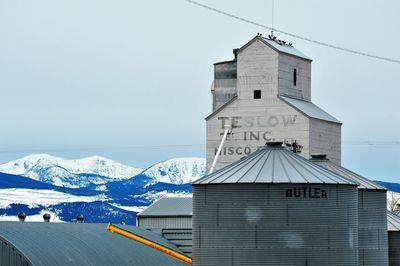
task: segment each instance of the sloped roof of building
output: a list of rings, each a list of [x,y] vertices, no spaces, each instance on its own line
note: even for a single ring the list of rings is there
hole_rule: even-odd
[[[293,98],[292,97],[284,96],[279,96],[279,98],[286,102],[288,104],[308,117],[311,118],[327,121],[335,123],[341,124],[341,122],[319,107],[311,102]]]
[[[387,222],[388,220],[388,231],[400,231],[400,217],[397,215],[388,211]]]
[[[240,183],[275,183],[314,184],[336,184],[357,185],[352,181],[313,163],[308,160],[278,144],[272,144],[275,146],[268,146],[264,147],[244,158],[223,168],[192,183],[193,185],[202,184],[217,184]]]
[[[280,53],[282,53],[294,56],[308,61],[312,61],[312,59],[311,59],[290,44],[276,38],[273,39],[264,37],[263,36],[258,34],[252,39],[240,48],[237,52],[238,54],[250,45],[257,40],[259,40],[274,50]]]
[[[192,216],[192,197],[179,197],[172,198],[164,197],[157,201],[141,212],[137,214],[137,217],[158,216]]]
[[[261,38],[261,39],[276,50],[280,52],[298,57],[305,59],[309,61],[312,61],[312,59],[311,59],[301,52],[291,45],[288,44],[280,40],[276,39],[272,39],[264,37]]]
[[[325,155],[324,155],[314,158],[309,159],[313,162],[327,169],[347,178],[352,180],[356,183],[359,184],[359,188],[361,189],[382,190],[386,190],[385,188],[370,180],[341,166],[334,163],[327,159]]]
[[[108,232],[105,224],[42,223],[17,222],[0,222],[0,239],[13,246],[30,264],[47,266],[62,265],[155,265],[167,265],[176,266],[185,264],[159,251],[119,235]],[[180,252],[175,246],[171,244],[165,239],[151,232],[132,226],[118,226],[124,229],[133,232],[145,238],[174,250]]]

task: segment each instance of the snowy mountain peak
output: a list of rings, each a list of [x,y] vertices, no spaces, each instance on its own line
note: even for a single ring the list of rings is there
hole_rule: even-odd
[[[56,157],[46,154],[32,154],[16,160],[0,165],[0,172],[1,172],[18,175],[23,175],[25,174],[31,169],[35,166],[39,164],[57,164],[63,160],[62,158]]]
[[[203,158],[195,158],[176,158],[164,161],[154,165],[151,167],[145,170],[142,174],[146,175],[153,178],[157,182],[163,182],[167,183],[180,184],[189,183],[204,176],[206,173],[206,160]]]
[[[76,187],[87,186],[91,184],[100,184],[115,180],[128,179],[140,173],[142,169],[131,167],[100,156],[93,156],[81,159],[69,160],[45,154],[34,154],[0,165],[0,172],[25,176],[37,180],[63,187]]]
[[[66,160],[63,165],[74,173],[87,173],[100,175],[109,177],[117,179],[124,179],[132,177],[136,175],[142,171],[142,169],[127,166],[109,159],[97,155],[95,156],[87,157],[80,159],[70,160]]]

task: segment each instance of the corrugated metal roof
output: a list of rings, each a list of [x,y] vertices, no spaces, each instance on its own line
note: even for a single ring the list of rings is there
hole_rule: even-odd
[[[292,46],[288,44],[286,44],[281,41],[276,39],[274,40],[265,37],[261,37],[262,40],[267,43],[274,48],[280,52],[292,55],[305,59],[309,61],[312,61],[312,59],[308,57],[304,54]]]
[[[157,201],[141,212],[137,214],[138,217],[149,216],[192,216],[192,198],[190,197],[171,198],[165,197]]]
[[[388,211],[387,222],[388,220],[388,231],[400,231],[400,217],[395,214],[392,213]]]
[[[318,184],[343,184],[356,185],[353,181],[332,172],[311,162],[304,158],[281,146],[267,146],[264,148],[260,149],[246,157],[221,169],[194,182],[194,185],[199,184],[244,183],[294,183],[303,184],[307,183]]]
[[[341,124],[341,122],[331,115],[320,108],[316,105],[311,102],[293,98],[285,96],[279,96],[279,98],[283,100],[291,106],[307,116],[311,118],[313,118],[332,122]]]
[[[352,180],[356,183],[359,184],[359,188],[364,189],[382,190],[386,190],[385,188],[372,181],[353,172],[349,170],[330,161],[329,159],[325,158],[311,158],[310,160],[315,163],[327,169]]]
[[[17,249],[34,265],[54,266],[55,265],[140,265],[144,266],[152,265],[156,266],[163,265],[187,265],[177,260],[176,260],[161,252],[139,243],[131,240],[119,235],[108,232],[105,224],[42,223],[17,222],[0,222],[0,238],[7,241]],[[124,229],[135,233],[145,238],[172,249],[176,251],[180,252],[176,247],[163,238],[151,232],[132,226],[118,226]]]

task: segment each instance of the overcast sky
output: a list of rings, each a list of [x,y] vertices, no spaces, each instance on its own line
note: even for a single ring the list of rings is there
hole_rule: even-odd
[[[213,77],[213,62],[232,59],[232,49],[240,47],[259,32],[268,35],[266,30],[207,11],[181,0],[138,1],[134,0],[73,0],[55,1],[51,0],[13,1],[0,0],[0,164],[37,151],[67,158],[77,158],[97,154],[138,167],[146,167],[159,161],[174,157],[205,156],[205,147],[201,145],[185,147],[159,147],[132,149],[84,150],[88,148],[205,144],[205,118],[211,111],[210,87]],[[313,59],[312,70],[312,101],[343,122],[342,141],[400,141],[400,65],[346,53],[278,34],[278,38],[293,42],[294,46]],[[329,1],[307,0],[301,1],[275,0],[275,28],[341,46],[383,56],[400,59],[400,19],[398,15],[400,2],[395,0],[379,1]],[[400,182],[400,145],[355,145],[344,142],[343,147],[343,165],[370,178]],[[271,0],[232,1],[224,0],[198,0],[204,3],[267,25],[271,25]]]

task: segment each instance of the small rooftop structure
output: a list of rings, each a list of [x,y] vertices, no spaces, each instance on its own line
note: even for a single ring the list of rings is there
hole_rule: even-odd
[[[217,184],[221,183],[225,184],[234,183],[297,183],[302,184],[306,183],[315,184],[342,184],[355,185],[354,182],[344,177],[315,164],[283,147],[281,143],[274,143],[262,148],[248,156],[217,171],[212,174],[193,182],[194,185],[203,184]]]
[[[325,154],[315,154],[310,156],[312,157],[310,160],[315,163],[335,173],[350,179],[359,184],[359,189],[383,190],[387,190],[385,188],[370,180],[341,166],[334,163],[329,160]]]
[[[164,216],[192,216],[192,197],[176,197],[172,198],[164,197],[154,203],[141,212],[137,214],[137,217],[142,217],[155,216],[159,217]]]
[[[118,235],[109,233],[106,228],[107,224],[59,223],[0,222],[0,247],[3,249],[0,253],[0,265],[39,265],[43,266],[66,265],[150,265],[156,266],[161,265],[165,265],[176,266],[185,264],[162,253],[152,248]],[[170,243],[165,239],[151,232],[132,226],[119,226],[122,228],[180,253],[176,246]]]

